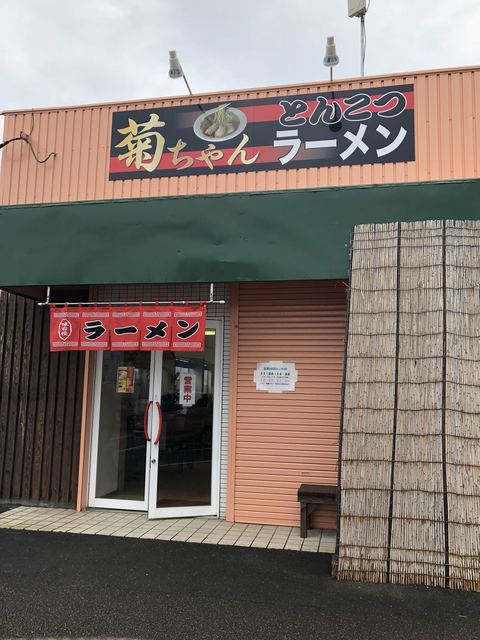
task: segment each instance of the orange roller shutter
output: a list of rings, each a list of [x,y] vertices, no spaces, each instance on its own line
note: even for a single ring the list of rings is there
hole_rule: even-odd
[[[236,426],[234,482],[234,519],[238,522],[299,526],[299,505],[295,496],[301,483],[336,483],[340,418],[341,389],[343,369],[346,292],[345,283],[338,281],[308,281],[281,283],[249,283],[239,285],[238,328],[238,365],[236,385]],[[299,374],[295,391],[276,394],[256,390],[253,376],[257,363],[272,360],[294,362]],[[313,518],[315,527],[335,528],[335,508],[322,507]]]

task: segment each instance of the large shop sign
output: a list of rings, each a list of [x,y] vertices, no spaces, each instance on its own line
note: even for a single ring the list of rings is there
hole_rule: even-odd
[[[191,306],[180,306],[146,305],[126,305],[121,307],[107,306],[50,306],[50,351],[87,350],[142,350],[203,351],[205,338],[205,305]]]
[[[236,172],[413,161],[415,157],[414,134],[414,97],[413,84],[387,87],[287,96],[225,103],[115,112],[113,116],[109,176],[110,180]]]

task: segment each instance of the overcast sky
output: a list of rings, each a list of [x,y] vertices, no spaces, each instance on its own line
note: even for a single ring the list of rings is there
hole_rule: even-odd
[[[340,64],[335,69],[335,77],[359,76],[359,20],[347,18],[347,0],[4,0],[0,5],[1,36],[0,41],[0,110],[154,97],[185,93],[183,81],[167,78],[168,51],[175,48],[194,92],[201,92],[259,86],[320,81],[329,75],[322,63],[326,36],[335,35]],[[367,18],[366,75],[411,70],[480,64],[480,0],[372,0]]]

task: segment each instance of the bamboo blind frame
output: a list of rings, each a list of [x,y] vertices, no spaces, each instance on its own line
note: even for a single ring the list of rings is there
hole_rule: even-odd
[[[353,233],[340,457],[339,487],[340,491],[337,543],[338,579],[425,585],[480,591],[480,221],[431,221],[356,226]]]

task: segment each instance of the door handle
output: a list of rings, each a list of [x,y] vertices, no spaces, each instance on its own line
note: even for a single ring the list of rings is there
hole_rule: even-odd
[[[158,414],[158,418],[159,422],[157,434],[153,445],[157,445],[160,441],[163,423],[163,416],[161,408],[160,402],[156,401],[155,403],[157,408]]]
[[[148,401],[145,406],[144,415],[144,433],[145,441],[147,442],[151,441],[151,439],[148,432],[148,415],[150,407],[153,403],[153,401]]]

